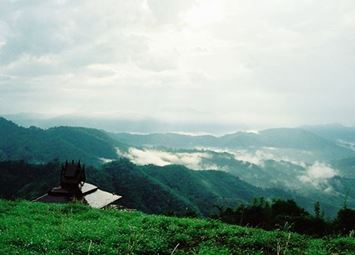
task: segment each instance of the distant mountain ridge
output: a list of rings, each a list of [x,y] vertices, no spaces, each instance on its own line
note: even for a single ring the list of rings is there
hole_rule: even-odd
[[[46,162],[57,158],[61,160],[70,159],[80,159],[89,164],[100,164],[100,158],[118,159],[116,148],[120,143],[114,140],[104,132],[94,129],[74,127],[53,127],[46,130],[34,127],[25,128],[19,126],[14,123],[3,118],[0,118],[0,160],[14,160],[19,159],[37,162]]]
[[[246,194],[263,194],[255,190],[275,190],[271,194],[289,197],[295,196],[302,197],[300,204],[309,209],[315,200],[321,201],[330,213],[335,212],[347,199],[350,205],[355,205],[355,191],[349,189],[355,185],[354,173],[355,152],[338,143],[338,139],[326,138],[319,132],[296,128],[288,128],[270,129],[257,132],[239,132],[222,136],[203,135],[195,136],[171,133],[165,134],[151,134],[143,135],[124,133],[115,134],[96,129],[77,127],[56,127],[45,129],[34,127],[25,128],[0,117],[0,161],[13,160],[24,160],[31,163],[44,163],[57,159],[62,161],[69,159],[81,160],[86,164],[100,168],[103,163],[119,160],[123,157],[130,159],[135,165],[129,165],[127,172],[121,171],[119,176],[116,170],[111,173],[122,181],[114,187],[120,191],[120,187],[144,190],[144,185],[148,183],[159,190],[158,194],[165,194],[169,201],[178,201],[182,208],[192,208],[202,214],[201,209],[196,210],[196,203],[203,209],[202,203],[186,199],[192,194],[172,189],[176,180],[185,179],[180,188],[190,179],[195,179],[194,184],[199,186],[199,190],[208,190],[198,179],[205,180],[209,184],[208,199],[214,202],[224,196],[224,203],[229,201],[228,196],[206,175],[221,178],[216,182],[231,193],[233,189],[239,197],[243,192],[232,185],[232,181],[249,190]],[[188,172],[186,167],[196,170],[219,170],[215,171]],[[149,211],[149,203],[141,202],[144,210]],[[159,172],[167,170],[172,174],[169,178]],[[129,182],[132,178],[136,180],[136,187],[131,187]],[[175,171],[182,171],[175,178],[169,179]],[[106,189],[112,191],[114,183],[110,183]],[[144,161],[136,162],[134,157],[142,157]],[[146,195],[143,192],[132,201]],[[97,180],[101,178],[103,172],[96,176]],[[158,199],[154,192],[148,192]],[[225,171],[229,174],[227,179]],[[161,165],[155,166],[147,164]]]
[[[355,127],[346,127],[341,125],[335,124],[331,125],[327,125],[313,126],[307,126],[303,127],[304,129],[323,137],[336,142],[340,140],[355,143]]]
[[[257,133],[245,132],[239,132],[218,137],[210,135],[196,136],[192,136],[172,133],[162,134],[144,134],[146,135],[125,133],[111,134],[111,137],[126,144],[134,146],[159,146],[168,148],[187,149],[192,149],[198,147],[204,147],[238,149],[249,149],[265,147],[304,150],[310,150],[316,152],[319,157],[327,159],[339,159],[354,156],[353,151],[321,136],[315,134],[309,131],[298,128],[276,128],[261,131]]]

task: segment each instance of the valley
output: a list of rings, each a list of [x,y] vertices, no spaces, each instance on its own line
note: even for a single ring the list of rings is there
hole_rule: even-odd
[[[169,205],[160,199],[162,210],[146,203],[146,199],[135,200],[146,194],[153,197],[154,192],[145,192],[145,187],[159,187],[159,193],[169,194],[167,201],[177,201],[169,204],[175,204],[173,212],[179,214],[187,213],[175,208],[189,208],[185,210],[206,216],[213,213],[213,206],[234,206],[241,202],[250,202],[254,197],[283,198],[291,198],[312,213],[315,201],[320,201],[326,217],[334,217],[336,213],[345,203],[351,207],[355,207],[355,191],[351,188],[355,185],[354,170],[355,153],[337,142],[340,138],[352,141],[352,134],[346,127],[343,134],[340,127],[335,134],[325,135],[324,127],[320,130],[313,128],[312,132],[298,128],[290,129],[275,129],[256,132],[242,132],[221,136],[204,135],[196,136],[170,133],[141,135],[125,133],[111,133],[101,130],[76,127],[56,127],[45,129],[33,127],[25,128],[5,119],[0,119],[0,130],[3,135],[0,144],[0,160],[5,161],[25,160],[30,168],[46,168],[49,162],[55,162],[56,168],[61,160],[78,159],[92,167],[90,172],[101,185],[113,192],[129,194],[123,200],[127,206],[155,213],[168,213]],[[33,179],[17,182],[22,184],[12,193],[11,198],[32,198],[27,195],[40,189],[33,184],[40,180]],[[5,166],[1,174],[7,178],[17,178],[24,175],[16,167],[17,172],[10,172]],[[43,184],[47,181],[43,174]],[[29,171],[23,166],[23,171]]]

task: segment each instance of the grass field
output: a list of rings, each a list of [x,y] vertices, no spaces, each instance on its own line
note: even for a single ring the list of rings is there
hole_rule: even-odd
[[[278,231],[271,232],[255,229],[228,225],[216,221],[148,215],[138,212],[119,211],[112,209],[102,210],[92,209],[86,206],[77,204],[61,205],[34,203],[22,201],[14,202],[0,200],[0,254],[95,254],[250,254],[351,254],[355,254],[355,237],[336,237],[321,239],[313,239],[309,237],[296,234]]]

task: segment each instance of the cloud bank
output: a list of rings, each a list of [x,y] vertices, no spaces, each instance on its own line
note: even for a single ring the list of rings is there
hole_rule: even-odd
[[[338,175],[338,171],[327,164],[319,162],[317,162],[307,168],[305,174],[299,177],[299,180],[302,182],[316,187],[322,189],[327,192],[332,192],[333,188],[328,184],[328,180]]]
[[[212,157],[208,153],[196,152],[187,153],[177,152],[169,152],[156,149],[151,149],[145,148],[141,149],[135,148],[129,148],[128,153],[119,152],[119,154],[130,159],[134,163],[140,165],[144,165],[153,164],[159,166],[164,166],[174,164],[183,165],[191,169],[198,170],[216,170],[219,168],[213,164],[204,164],[202,159],[208,159]]]
[[[152,118],[180,122],[215,122],[228,124],[247,123],[253,127],[275,126],[325,122],[341,122],[345,124],[355,124],[355,118],[352,111],[355,107],[355,79],[353,73],[355,66],[354,52],[355,48],[355,2],[351,0],[334,1],[328,0],[292,0],[286,1],[198,0],[194,1],[180,0],[163,1],[145,0],[69,1],[65,0],[47,1],[43,0],[27,1],[0,0],[0,105],[1,113],[37,112],[53,116],[67,114],[107,115],[118,118],[123,115],[135,118]]]
[[[248,162],[259,166],[264,167],[265,161],[270,160],[281,162],[287,162],[305,168],[307,163],[298,159],[301,158],[305,155],[309,155],[309,152],[301,150],[283,149],[272,147],[263,147],[255,150],[251,149],[238,149],[234,150],[230,149],[224,149],[208,147],[197,147],[196,149],[208,152],[223,153],[227,153],[231,155],[235,160],[239,161]]]

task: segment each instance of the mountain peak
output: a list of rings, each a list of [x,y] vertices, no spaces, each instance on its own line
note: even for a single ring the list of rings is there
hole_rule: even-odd
[[[18,127],[18,125],[11,121],[5,118],[0,116],[0,126],[3,127]]]

